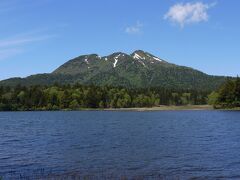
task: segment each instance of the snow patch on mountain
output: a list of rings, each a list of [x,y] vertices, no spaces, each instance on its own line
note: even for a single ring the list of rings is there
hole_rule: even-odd
[[[140,55],[136,53],[134,53],[133,58],[135,59],[139,59],[137,60],[141,59],[145,60],[146,58],[145,57]]]
[[[154,59],[161,62],[162,60],[161,59],[156,57],[151,57]]]
[[[115,62],[113,64],[114,69],[115,68],[117,64],[118,60],[118,59],[115,58]]]
[[[136,53],[135,53],[133,57],[135,59],[141,59],[142,57]]]
[[[145,68],[146,66],[144,62],[139,60],[138,62],[140,62]]]
[[[153,56],[149,54],[146,54],[149,58],[162,62],[162,60],[160,58]]]
[[[115,57],[117,59],[123,54],[119,54]]]
[[[113,66],[115,68],[117,64],[119,59],[118,59],[121,55],[122,54],[118,54],[115,58],[114,56],[115,63],[114,61]]]
[[[87,63],[85,64],[89,64],[88,58],[84,58],[86,59],[84,61]]]

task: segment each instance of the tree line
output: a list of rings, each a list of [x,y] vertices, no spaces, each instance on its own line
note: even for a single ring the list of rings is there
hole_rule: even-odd
[[[78,84],[73,85],[63,85],[41,86],[32,86],[28,87],[19,85],[14,87],[0,87],[0,111],[16,111],[39,110],[76,110],[86,108],[119,108],[142,107],[150,107],[162,105],[185,105],[189,104],[194,105],[206,104],[209,92],[193,90],[179,90],[160,88],[136,89],[130,89],[119,87],[97,86],[85,86]]]
[[[216,108],[231,108],[240,107],[240,79],[238,76],[237,78],[233,80],[231,79],[227,80],[218,90],[211,93],[208,98],[208,103],[212,105]]]

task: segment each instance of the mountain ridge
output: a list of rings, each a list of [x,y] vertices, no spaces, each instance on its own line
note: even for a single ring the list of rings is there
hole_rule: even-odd
[[[161,87],[169,88],[194,89],[199,89],[214,90],[225,81],[227,77],[221,76],[212,76],[195,69],[170,63],[156,56],[142,50],[137,50],[132,53],[128,54],[121,52],[116,52],[102,57],[97,54],[82,55],[68,61],[50,73],[32,75],[25,78],[12,78],[0,81],[0,85],[14,86],[18,84],[29,86],[30,85],[51,85],[55,83],[66,84],[72,84],[77,83],[89,85],[97,85],[120,86],[134,88]]]

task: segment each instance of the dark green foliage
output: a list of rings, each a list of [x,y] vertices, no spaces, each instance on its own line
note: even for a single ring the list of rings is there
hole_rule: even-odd
[[[240,107],[240,78],[238,77],[237,76],[236,80],[230,80],[230,79],[227,81],[221,86],[217,92],[212,93],[209,97],[209,102],[210,102],[217,108],[229,108]]]
[[[217,89],[226,79],[225,77],[215,76],[211,76],[194,69],[169,63],[154,56],[149,53],[142,51],[137,51],[130,55],[122,53],[117,53],[104,57],[100,57],[95,54],[81,56],[69,61],[58,68],[53,73],[47,74],[43,74],[33,75],[26,78],[14,78],[2,81],[0,81],[0,85],[7,86],[16,86],[18,83],[24,86],[43,85],[53,85],[56,83],[64,85],[65,84],[71,84],[80,83],[86,85],[125,87],[126,88],[137,88],[160,87],[170,89],[201,89],[212,91]]]
[[[74,85],[58,85],[57,84],[50,86],[32,86],[28,87],[24,86],[8,87],[9,86],[0,87],[0,111],[43,110],[76,110],[84,108],[118,108],[141,107],[150,107],[162,105],[169,105],[206,104],[207,96],[209,92],[190,90],[180,90],[161,88],[135,89],[130,89],[119,87],[97,86],[88,86],[76,84]]]

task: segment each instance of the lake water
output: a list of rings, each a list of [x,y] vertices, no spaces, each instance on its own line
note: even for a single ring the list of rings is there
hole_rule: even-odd
[[[72,176],[98,178],[107,178],[112,179],[123,177],[135,178],[142,177],[148,179],[187,179],[191,178],[210,179],[240,179],[240,112],[230,111],[176,111],[142,112],[83,111],[81,112],[4,112],[0,113],[0,176],[7,179],[43,177],[57,176],[59,175],[68,177]]]

